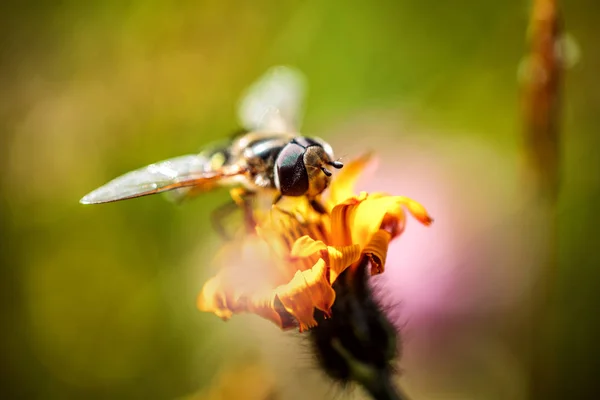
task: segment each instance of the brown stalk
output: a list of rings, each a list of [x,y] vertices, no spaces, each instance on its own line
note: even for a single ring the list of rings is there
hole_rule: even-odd
[[[557,0],[533,0],[528,30],[528,52],[526,56],[522,78],[521,96],[522,104],[524,151],[527,179],[525,183],[527,191],[533,195],[533,208],[530,233],[540,239],[539,251],[536,255],[536,260],[541,263],[537,273],[537,284],[532,294],[531,313],[525,346],[528,354],[531,388],[530,399],[546,399],[553,398],[558,380],[556,353],[556,306],[554,292],[556,281],[558,234],[556,207],[560,184],[560,126],[561,88],[563,67],[561,58],[563,54],[560,45],[561,27]]]
[[[555,202],[559,187],[559,149],[560,89],[562,74],[560,39],[561,32],[557,7],[557,0],[534,0],[529,27],[529,46],[523,78],[522,93],[523,116],[525,125],[524,132],[526,155],[528,166],[533,175],[532,181],[536,186],[537,193]]]

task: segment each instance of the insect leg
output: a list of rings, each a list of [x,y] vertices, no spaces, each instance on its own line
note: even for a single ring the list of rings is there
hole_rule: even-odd
[[[223,239],[227,241],[232,240],[232,236],[229,234],[225,228],[224,220],[233,212],[237,210],[238,206],[234,201],[231,201],[222,205],[218,208],[213,211],[211,215],[211,221],[214,229]]]
[[[257,224],[254,217],[254,213],[252,205],[252,197],[256,194],[238,186],[238,188],[231,189],[230,194],[236,205],[241,208],[244,214],[244,222],[247,230],[250,232],[254,231]]]
[[[309,202],[314,211],[315,211],[320,214],[325,214],[328,212],[327,211],[324,206],[319,200],[315,199],[311,199]]]
[[[233,200],[222,205],[211,213],[211,220],[213,227],[222,238],[226,240],[232,240],[233,238],[231,234],[229,234],[225,228],[224,220],[236,210],[241,209],[244,215],[244,224],[248,231],[253,231],[256,225],[251,202],[251,197],[255,194],[240,188],[231,189],[230,193]]]

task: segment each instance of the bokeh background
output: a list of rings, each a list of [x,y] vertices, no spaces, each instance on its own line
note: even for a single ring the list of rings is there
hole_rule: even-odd
[[[205,279],[214,273],[209,260],[219,243],[209,224],[210,211],[226,200],[227,192],[216,192],[179,207],[158,196],[95,207],[78,205],[79,197],[119,174],[165,158],[193,152],[237,129],[235,104],[241,92],[269,67],[280,64],[295,65],[305,73],[310,87],[303,132],[327,138],[341,156],[351,158],[367,147],[378,151],[378,166],[361,183],[363,189],[390,191],[414,198],[426,205],[437,222],[428,229],[410,221],[405,234],[391,247],[387,271],[373,283],[403,332],[405,349],[400,382],[414,399],[531,399],[537,385],[562,398],[590,398],[598,333],[596,296],[599,278],[598,214],[593,207],[600,202],[597,120],[600,113],[598,2],[590,0],[572,0],[562,3],[570,60],[562,95],[562,185],[558,201],[558,239],[552,237],[547,206],[532,199],[523,165],[523,123],[519,108],[519,68],[523,59],[530,4],[526,1],[314,1],[75,1],[47,2],[31,0],[0,5],[0,281],[2,397],[26,399],[239,399],[361,398],[361,391],[342,391],[322,376],[311,357],[305,336],[283,332],[254,316],[239,316],[226,323],[195,308],[196,297]],[[542,308],[543,319],[531,314],[539,280],[552,282],[553,299]],[[538,370],[554,364],[556,375]]]

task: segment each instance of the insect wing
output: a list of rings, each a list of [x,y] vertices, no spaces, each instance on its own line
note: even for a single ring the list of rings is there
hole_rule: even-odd
[[[306,88],[305,78],[302,73],[295,69],[284,66],[278,66],[270,69],[248,88],[242,96],[238,108],[238,117],[243,127],[250,131],[280,132],[297,133],[300,127],[303,111]]]
[[[79,202],[83,204],[94,204],[111,202],[143,196],[188,187],[203,187],[210,188],[217,185],[222,178],[238,175],[244,172],[240,167],[235,166],[225,167],[218,171],[213,171],[210,167],[209,159],[198,155],[186,155],[155,163],[127,173],[115,179],[86,195]]]
[[[198,157],[200,159],[204,159],[205,163],[209,163],[209,166],[202,165],[200,172],[207,173],[211,170],[220,170],[229,161],[230,155],[231,140],[228,139],[223,140],[211,143],[203,147],[200,151]],[[166,192],[164,193],[166,199],[174,203],[179,204],[191,199],[204,192],[208,189],[205,184],[204,187],[200,186],[194,186],[184,187]]]

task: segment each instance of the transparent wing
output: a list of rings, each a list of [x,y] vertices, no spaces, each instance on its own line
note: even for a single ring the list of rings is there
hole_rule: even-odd
[[[261,131],[297,133],[300,127],[306,90],[306,84],[304,75],[296,69],[285,66],[277,66],[271,68],[244,92],[238,107],[238,117],[243,127],[250,131]]]
[[[127,173],[115,179],[84,196],[79,202],[83,204],[94,204],[110,202],[138,197],[183,188],[193,187],[207,190],[218,185],[222,179],[242,174],[244,170],[237,165],[227,166],[215,171],[210,168],[210,162],[208,158],[200,155],[186,155],[155,163]]]

